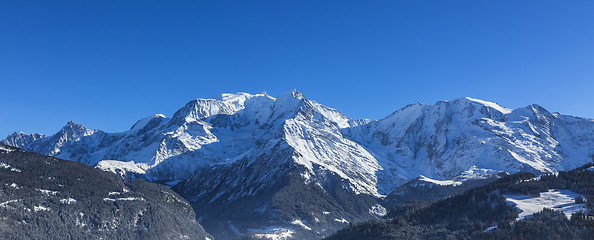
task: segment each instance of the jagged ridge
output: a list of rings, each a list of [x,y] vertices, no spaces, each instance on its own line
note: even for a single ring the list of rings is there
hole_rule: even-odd
[[[159,115],[140,120],[128,131],[121,133],[108,133],[98,130],[90,130],[70,122],[58,134],[48,137],[37,135],[13,134],[2,142],[34,151],[94,165],[103,160],[132,161],[148,180],[169,181],[173,184],[192,175],[176,188],[195,204],[206,205],[213,208],[226,206],[259,196],[263,190],[280,184],[268,197],[272,198],[289,182],[299,180],[306,186],[312,186],[336,201],[346,198],[333,196],[329,192],[341,189],[363,208],[370,208],[375,202],[366,200],[357,200],[360,194],[378,199],[410,180],[422,175],[430,179],[459,181],[487,178],[501,172],[529,171],[536,173],[547,173],[570,169],[591,161],[594,124],[594,120],[551,113],[537,105],[511,110],[493,103],[471,98],[461,98],[429,105],[418,103],[407,106],[380,120],[375,121],[350,119],[339,112],[309,100],[296,90],[274,98],[264,93],[253,95],[244,93],[226,94],[213,98],[190,101],[170,118]],[[341,208],[342,213],[333,217],[353,220],[354,213]],[[292,219],[277,219],[266,224],[286,222]],[[290,173],[296,176],[288,180],[283,177]],[[305,220],[303,213],[295,215]],[[199,190],[188,186],[202,186]]]

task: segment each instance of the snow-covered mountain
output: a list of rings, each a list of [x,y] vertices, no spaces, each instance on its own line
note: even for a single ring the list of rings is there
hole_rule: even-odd
[[[353,120],[337,111],[305,98],[300,92],[292,91],[275,98],[264,93],[253,95],[244,93],[226,94],[213,98],[190,101],[170,118],[158,115],[139,120],[130,130],[120,133],[107,133],[100,130],[91,130],[71,122],[55,135],[46,137],[38,134],[15,133],[1,142],[36,152],[85,163],[128,176],[173,183],[182,182],[174,188],[192,203],[206,228],[217,226],[231,234],[275,234],[274,230],[266,227],[276,226],[281,234],[309,232],[315,237],[326,236],[346,222],[372,218],[379,212],[376,199],[383,197],[405,183],[420,176],[437,181],[464,181],[468,179],[486,178],[503,171],[512,173],[522,171],[545,173],[571,169],[593,160],[594,120],[551,113],[537,105],[511,110],[490,102],[469,98],[462,98],[429,105],[418,103],[407,106],[380,120]],[[295,198],[291,191],[316,202],[315,208],[295,203],[293,208],[282,205]],[[216,212],[211,209],[231,211],[227,217],[213,216]],[[257,216],[260,221],[250,221]]]
[[[380,190],[387,192],[394,188],[392,181],[395,176],[407,180],[422,175],[439,180],[475,178],[502,171],[513,173],[520,171],[526,171],[538,173],[547,173],[572,169],[592,160],[594,139],[594,120],[551,113],[536,104],[513,110],[502,107],[494,103],[470,98],[462,98],[449,101],[441,101],[433,105],[413,104],[399,110],[384,119],[356,127],[343,130],[348,137],[356,140],[376,157],[384,170],[378,174]],[[382,177],[387,174],[395,174],[392,176]]]

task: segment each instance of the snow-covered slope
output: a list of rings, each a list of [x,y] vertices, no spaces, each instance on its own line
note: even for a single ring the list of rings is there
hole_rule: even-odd
[[[528,171],[538,173],[547,173],[572,169],[590,161],[593,153],[594,134],[594,120],[549,113],[543,108],[537,105],[511,110],[501,107],[496,104],[469,98],[461,98],[450,101],[442,101],[433,105],[413,104],[397,111],[384,119],[348,129],[343,129],[343,133],[372,152],[384,170],[378,173],[378,185],[381,192],[387,192],[402,184],[398,179],[407,180],[422,175],[438,180],[448,180],[458,178],[478,178],[502,171],[509,172]]]
[[[127,162],[120,161],[116,160],[104,160],[99,162],[95,167],[101,170],[114,173],[126,178],[137,178],[138,176],[142,177],[146,172],[145,170],[136,165],[133,161]]]
[[[120,133],[107,133],[100,130],[91,130],[71,122],[55,135],[50,136],[16,133],[1,142],[32,151],[101,167],[113,172],[128,173],[132,170],[149,180],[168,181],[183,181],[176,189],[195,204],[209,204],[214,209],[244,202],[257,196],[273,203],[274,199],[287,198],[286,187],[292,186],[305,194],[323,194],[322,198],[316,200],[348,205],[351,200],[366,211],[377,203],[364,197],[381,198],[405,183],[422,175],[424,180],[436,184],[457,184],[466,180],[488,178],[499,172],[531,171],[537,173],[546,173],[571,169],[591,161],[594,138],[594,120],[554,114],[537,105],[511,110],[493,103],[471,98],[461,98],[429,105],[419,103],[409,105],[380,120],[375,121],[350,119],[338,111],[309,100],[296,90],[274,98],[264,93],[255,95],[243,93],[225,94],[212,98],[191,100],[170,118],[158,114],[138,121],[130,130]],[[307,221],[317,237],[326,235],[321,224],[315,225],[315,219],[344,219],[352,222],[357,214],[347,206],[331,210],[316,208],[318,212],[333,212],[328,216],[311,213],[306,217],[296,209],[285,210],[293,213],[283,217],[274,212],[270,205],[254,207],[268,210],[261,213],[276,220],[264,224],[287,223],[286,227],[295,227],[289,223],[297,219]],[[345,195],[334,194],[339,188]],[[273,225],[254,226],[263,229]],[[295,228],[298,234],[305,228]],[[242,233],[250,231],[234,228]],[[373,218],[368,214],[361,218]],[[119,164],[113,160],[127,162]]]
[[[575,199],[577,196],[584,198],[584,196],[568,190],[549,190],[549,191],[540,193],[539,197],[523,195],[505,195],[506,201],[516,206],[521,211],[516,220],[521,220],[525,218],[528,218],[534,214],[541,211],[545,208],[547,208],[563,212],[569,220],[571,215],[577,212],[586,212],[586,203],[576,203]]]

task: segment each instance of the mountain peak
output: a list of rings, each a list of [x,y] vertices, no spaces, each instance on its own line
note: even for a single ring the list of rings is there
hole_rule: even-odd
[[[278,97],[279,99],[292,98],[298,99],[301,100],[306,99],[304,95],[298,91],[296,90],[298,89],[293,89],[292,91],[286,92],[282,94]]]
[[[72,121],[69,121],[62,129],[62,131],[70,131],[68,130],[83,131],[87,129],[81,124],[76,123]]]
[[[37,140],[45,137],[45,135],[36,133],[28,134],[21,131],[19,131],[11,134],[5,139],[1,141],[0,142],[1,143],[6,144],[15,147],[22,147],[31,143]]]
[[[251,102],[251,100],[260,99],[274,99],[265,93],[257,94],[251,94],[240,92],[236,93],[224,93],[210,98],[204,99],[201,98],[190,101],[173,115],[171,123],[179,124],[185,122],[201,119],[205,119],[212,116],[221,114],[226,115],[232,115],[245,108],[246,102]]]
[[[16,131],[18,132],[14,132],[11,134],[7,136],[10,137],[18,137],[28,135],[30,134],[27,134],[21,131]]]
[[[508,114],[512,112],[512,109],[506,108],[501,106],[496,103],[482,100],[469,97],[465,97],[463,98],[459,98],[454,100],[471,102],[477,104],[492,108],[504,114]]]
[[[166,119],[166,116],[162,114],[155,114],[153,115],[139,120],[129,129],[131,130],[144,128],[146,125],[154,119]]]
[[[32,134],[25,133],[21,131],[17,131],[19,132],[15,132],[9,135],[8,135],[7,139],[10,138],[20,138],[29,136],[37,138],[41,138],[46,136],[45,135],[37,133],[30,133]]]
[[[293,96],[294,97],[300,99],[305,99],[305,96],[296,89],[293,89],[291,92],[291,93]]]
[[[525,108],[528,108],[533,110],[533,111],[549,113],[548,110],[547,110],[543,107],[537,104],[531,104]]]
[[[254,95],[242,92],[238,92],[236,93],[223,93],[215,96],[210,99],[212,99],[222,101],[240,101],[242,102],[256,95]]]
[[[88,129],[82,125],[76,123],[72,121],[69,121],[58,133],[58,134],[61,138],[69,140],[77,138],[91,133],[93,131],[88,131]]]

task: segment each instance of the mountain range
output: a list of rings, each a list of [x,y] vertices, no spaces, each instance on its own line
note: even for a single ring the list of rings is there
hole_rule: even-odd
[[[300,238],[320,238],[328,236],[351,222],[359,222],[384,216],[386,196],[394,196],[412,181],[417,185],[459,186],[466,182],[495,178],[501,173],[531,172],[537,175],[569,170],[593,161],[594,120],[550,112],[535,104],[512,110],[490,102],[466,97],[432,104],[413,103],[380,120],[352,119],[335,110],[308,99],[296,90],[274,98],[265,93],[257,94],[237,93],[190,101],[169,118],[159,114],[139,120],[127,132],[109,133],[70,122],[54,135],[15,133],[4,139],[2,143],[37,153],[79,162],[121,175],[126,178],[135,178],[167,184],[192,204],[201,224],[219,240],[244,236],[259,238],[281,236]]]

